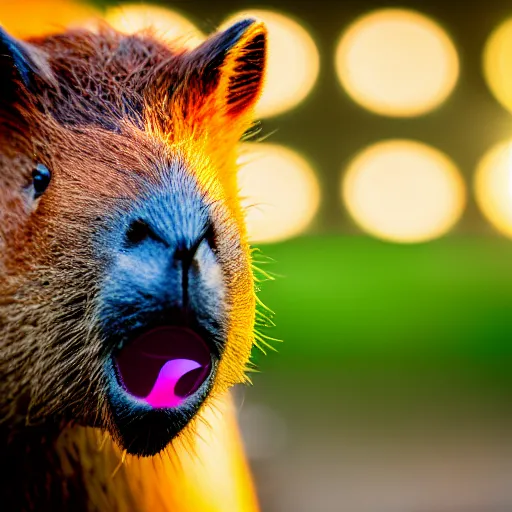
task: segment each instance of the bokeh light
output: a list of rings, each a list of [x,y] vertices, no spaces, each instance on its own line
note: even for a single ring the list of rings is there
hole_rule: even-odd
[[[482,212],[496,229],[508,237],[512,237],[512,140],[500,143],[489,150],[479,162],[475,178],[475,193],[477,202]]]
[[[157,6],[144,4],[125,4],[118,7],[113,7],[106,10],[105,18],[109,24],[119,31],[127,34],[131,34],[150,29],[154,29],[156,35],[163,40],[171,42],[178,39],[184,45],[189,48],[194,48],[206,38],[203,33],[188,19],[183,15],[172,10]]]
[[[68,0],[22,0],[1,0],[0,25],[12,35],[22,38],[60,32],[71,26],[79,26],[87,23],[98,16],[98,12],[91,6],[85,3]]]
[[[255,111],[259,117],[268,117],[282,113],[296,106],[305,99],[312,89],[318,76],[320,59],[317,48],[311,36],[300,24],[289,17],[279,13],[267,10],[248,10],[239,12],[229,18],[222,26],[224,28],[234,22],[244,18],[250,17],[263,21],[266,25],[268,32],[268,55],[266,80],[263,92]]]
[[[453,162],[441,152],[425,144],[408,140],[391,140],[375,144],[359,153],[350,164],[342,182],[342,195],[349,212],[356,222],[366,231],[378,237],[397,242],[420,242],[436,238],[444,234],[455,224],[462,214],[465,203],[465,188],[463,179]]]
[[[315,173],[309,163],[297,153],[286,147],[267,143],[252,144],[246,143],[241,145],[239,161],[240,166],[239,179],[243,207],[245,208],[249,237],[252,242],[274,242],[290,238],[299,234],[307,228],[317,212],[320,200],[320,189]]]
[[[483,60],[484,74],[488,85],[491,91],[499,102],[507,109],[512,112],[512,17],[497,27],[490,36],[486,44],[483,55]]]
[[[342,36],[336,51],[336,69],[341,83],[350,96],[358,103],[369,110],[382,115],[402,117],[417,116],[430,111],[441,104],[449,95],[456,84],[459,73],[459,64],[457,52],[449,36],[438,24],[431,19],[414,11],[399,9],[385,9],[370,13],[355,21]]]

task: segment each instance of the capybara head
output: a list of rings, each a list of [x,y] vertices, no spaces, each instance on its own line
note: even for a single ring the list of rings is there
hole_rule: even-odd
[[[250,253],[238,198],[236,163],[238,141],[251,129],[254,105],[262,88],[266,35],[263,25],[247,19],[211,37],[193,50],[157,41],[150,34],[124,35],[105,27],[95,31],[78,30],[23,42],[0,32],[0,359],[0,417],[15,429],[47,423],[79,424],[107,429],[122,448],[138,456],[158,453],[187,426],[202,406],[230,386],[244,380],[253,340],[255,296]]]

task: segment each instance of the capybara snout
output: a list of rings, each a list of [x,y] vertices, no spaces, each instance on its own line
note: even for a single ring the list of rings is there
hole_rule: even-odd
[[[105,428],[122,448],[136,455],[155,455],[183,431],[204,404],[237,382],[243,382],[253,341],[255,297],[250,255],[236,181],[237,143],[252,125],[252,109],[261,89],[265,50],[265,32],[262,25],[249,19],[213,36],[193,50],[169,47],[148,36],[125,36],[104,27],[96,33],[79,30],[22,43],[2,32],[0,39],[4,97],[0,98],[2,150],[0,156],[0,247],[0,300],[2,418],[19,428],[51,421]]]

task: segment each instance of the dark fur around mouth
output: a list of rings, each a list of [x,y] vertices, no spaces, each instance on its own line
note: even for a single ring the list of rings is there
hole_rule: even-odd
[[[122,321],[105,322],[104,333],[105,344],[104,349],[104,366],[107,379],[107,395],[115,430],[112,434],[121,447],[131,454],[142,456],[152,456],[164,449],[180,432],[196,414],[211,390],[220,358],[222,346],[217,333],[210,324],[203,323],[180,311],[169,311],[151,315],[121,315]],[[204,341],[211,355],[211,364],[208,375],[199,387],[177,407],[162,407],[156,408],[131,395],[123,384],[116,359],[120,352],[142,336],[157,329],[171,326],[186,328],[194,333]]]
[[[212,372],[198,390],[180,408],[160,408],[156,409],[129,396],[120,383],[112,357],[105,365],[108,382],[108,396],[116,429],[114,437],[121,447],[131,454],[142,456],[152,456],[163,450],[180,432],[195,415],[211,390],[213,382],[213,375],[216,370],[216,365],[212,368]]]

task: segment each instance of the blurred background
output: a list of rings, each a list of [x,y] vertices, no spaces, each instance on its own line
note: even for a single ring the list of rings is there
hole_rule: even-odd
[[[182,37],[192,47],[218,27],[248,13],[267,22],[270,36],[268,79],[257,111],[262,120],[261,143],[245,143],[240,150],[240,179],[252,239],[259,248],[256,265],[277,278],[262,282],[260,297],[275,313],[275,326],[262,332],[285,343],[263,340],[253,356],[260,369],[251,388],[237,391],[237,400],[243,433],[264,512],[512,512],[512,65],[512,3],[502,0],[451,2],[432,0],[389,2],[382,0],[305,1],[175,0],[148,5],[101,1],[78,4],[69,0],[0,0],[0,23],[18,37],[90,23],[100,15],[121,31],[132,32],[153,24],[162,38]]]

